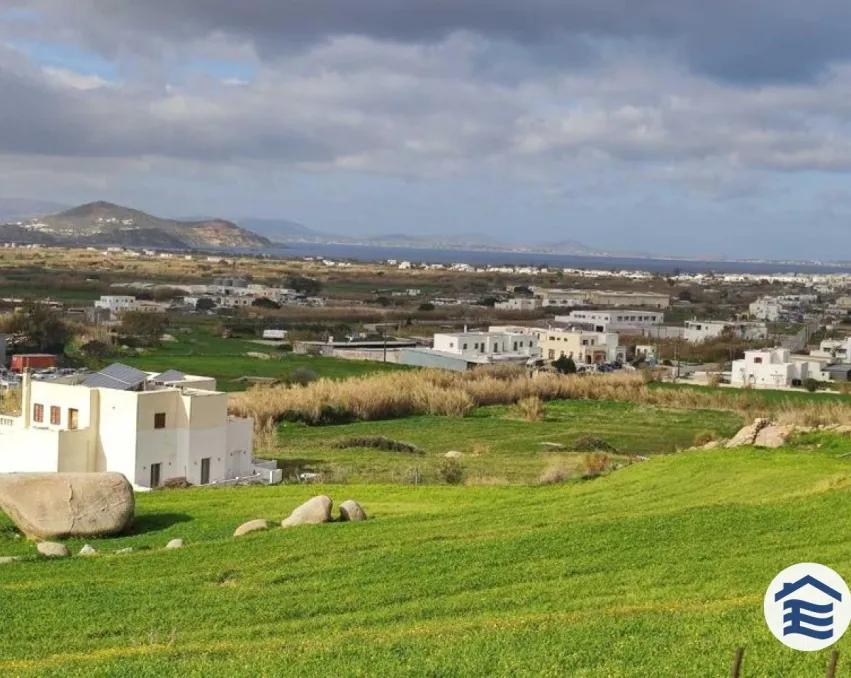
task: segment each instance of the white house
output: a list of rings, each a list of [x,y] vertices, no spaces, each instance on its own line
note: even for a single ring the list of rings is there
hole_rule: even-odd
[[[770,387],[799,386],[809,377],[818,381],[829,381],[829,374],[822,370],[823,365],[820,361],[807,360],[805,356],[800,359],[792,357],[788,349],[764,349],[745,352],[745,359],[732,362],[731,384],[741,386]]]
[[[616,332],[620,331],[631,332],[639,332],[645,328],[661,325],[664,320],[664,312],[632,310],[616,310],[596,311],[583,310],[579,311],[572,311],[568,316],[556,316],[555,322],[577,324],[592,326],[595,332]]]
[[[127,295],[104,295],[94,302],[94,308],[101,308],[109,310],[111,315],[114,316],[122,312],[132,310],[136,303],[136,297]]]
[[[500,310],[520,312],[530,312],[536,310],[541,307],[541,300],[537,298],[529,298],[517,297],[501,302],[495,303],[495,309]]]
[[[446,334],[435,334],[433,341],[433,351],[441,353],[455,355],[470,359],[471,362],[480,362],[484,363],[522,361],[533,357],[537,357],[540,353],[536,337],[517,331],[502,331],[498,332],[466,332]]]
[[[759,340],[766,339],[768,335],[768,329],[766,323],[754,322],[704,321],[686,321],[684,335],[685,340],[692,343],[701,343],[728,334],[730,338],[744,340]]]
[[[253,459],[253,420],[228,417],[228,394],[216,391],[215,379],[186,375],[173,370],[156,375],[115,363],[97,373],[46,382],[34,381],[26,373],[22,385],[22,417],[0,417],[0,472],[84,472],[113,471],[123,473],[136,488],[154,488],[173,477],[184,477],[193,484],[206,484],[250,476],[258,469]]]
[[[810,357],[826,359],[832,363],[851,364],[851,337],[840,340],[823,340],[820,344],[819,349],[811,351]]]
[[[521,333],[535,337],[541,358],[552,361],[564,357],[570,357],[578,364],[596,364],[626,360],[626,348],[619,345],[619,336],[615,333],[605,333],[562,328],[524,327],[511,327],[491,326],[489,332],[510,332]]]

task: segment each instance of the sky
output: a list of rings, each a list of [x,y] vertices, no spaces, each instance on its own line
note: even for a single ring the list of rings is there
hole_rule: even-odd
[[[0,198],[30,198],[74,204],[104,199],[165,216],[267,217],[293,220],[316,229],[346,235],[483,233],[516,245],[575,240],[603,250],[652,251],[658,254],[778,258],[849,259],[851,215],[851,3],[844,0],[330,0],[0,0]]]

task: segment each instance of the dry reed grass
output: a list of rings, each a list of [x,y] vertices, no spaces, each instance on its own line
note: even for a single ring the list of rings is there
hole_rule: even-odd
[[[0,415],[15,416],[20,416],[21,412],[21,394],[20,390],[16,389],[14,390],[8,390],[0,393]]]
[[[811,426],[828,423],[851,423],[851,405],[835,401],[796,403],[766,400],[753,391],[650,388],[641,374],[632,373],[597,375],[564,375],[541,373],[531,376],[522,368],[500,367],[459,373],[435,370],[423,370],[377,374],[340,381],[322,379],[304,386],[293,385],[261,386],[231,396],[230,410],[233,415],[253,418],[259,430],[270,430],[283,421],[295,421],[313,425],[351,421],[388,419],[419,415],[466,416],[476,407],[492,405],[514,405],[526,399],[536,398],[543,402],[555,400],[594,400],[627,402],[681,409],[708,409],[736,411],[746,418],[769,416],[785,423]]]
[[[530,396],[519,401],[517,405],[523,419],[529,422],[539,422],[544,418],[546,409],[544,402],[537,396]]]

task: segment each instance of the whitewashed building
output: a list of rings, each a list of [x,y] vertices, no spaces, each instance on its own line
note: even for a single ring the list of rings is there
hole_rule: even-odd
[[[517,297],[505,301],[499,302],[495,304],[495,309],[499,310],[519,312],[529,312],[537,310],[541,307],[541,300],[537,298],[531,298]]]
[[[469,359],[473,362],[479,362],[483,363],[521,361],[538,356],[540,352],[537,340],[535,336],[518,331],[501,331],[497,332],[466,332],[446,334],[435,334],[433,340],[433,350],[440,353],[456,355]]]
[[[173,370],[156,375],[117,364],[96,373],[48,382],[32,381],[27,373],[22,384],[22,415],[18,417],[0,417],[0,472],[121,472],[137,488],[154,488],[174,477],[184,477],[193,484],[206,484],[250,476],[260,469],[267,474],[271,472],[253,461],[253,421],[228,416],[228,394],[217,391],[215,379],[186,375]]]
[[[684,339],[691,343],[700,343],[727,335],[732,339],[756,341],[766,339],[768,335],[768,328],[765,323],[757,322],[740,322],[695,320],[685,322]]]
[[[830,381],[829,374],[822,369],[824,365],[821,361],[809,360],[805,357],[794,358],[788,349],[779,348],[747,351],[743,360],[737,360],[732,363],[731,384],[739,386],[772,387],[800,386],[805,380],[810,378],[820,381]]]
[[[664,320],[664,312],[633,310],[610,310],[600,311],[579,310],[570,312],[567,316],[556,316],[555,321],[561,323],[591,326],[594,331],[603,333],[610,332],[639,332],[643,329],[655,327],[661,325]]]
[[[811,357],[825,359],[829,360],[832,363],[847,364],[851,364],[851,337],[840,340],[823,340],[820,344],[819,349],[811,351]]]
[[[94,307],[108,310],[113,317],[122,312],[133,310],[137,300],[135,296],[125,295],[104,295],[94,302]]]

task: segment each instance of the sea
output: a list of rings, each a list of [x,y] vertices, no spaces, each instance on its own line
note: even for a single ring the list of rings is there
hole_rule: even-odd
[[[765,274],[801,273],[806,274],[851,273],[851,263],[786,262],[754,261],[715,261],[674,259],[628,258],[600,256],[587,256],[518,252],[437,249],[417,249],[341,244],[288,243],[285,247],[241,252],[287,258],[319,257],[334,260],[346,260],[364,262],[377,262],[393,260],[421,263],[451,264],[462,263],[477,266],[530,266],[595,270],[636,270],[662,274],[711,272]]]

